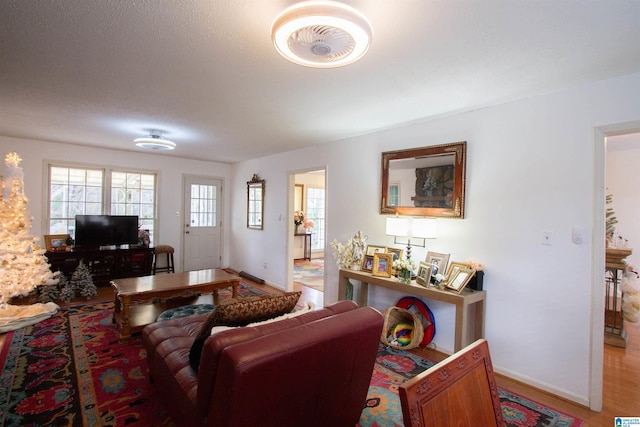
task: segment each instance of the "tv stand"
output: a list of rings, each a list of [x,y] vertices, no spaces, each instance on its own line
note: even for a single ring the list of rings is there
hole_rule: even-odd
[[[151,269],[153,257],[153,248],[139,247],[119,248],[114,246],[104,248],[80,248],[68,251],[45,252],[50,264],[51,271],[61,271],[69,279],[82,260],[89,269],[95,286],[110,286],[111,280],[120,278],[137,277],[151,275]]]

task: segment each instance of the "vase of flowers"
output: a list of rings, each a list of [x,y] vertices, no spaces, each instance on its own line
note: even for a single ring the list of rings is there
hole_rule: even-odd
[[[306,231],[307,233],[311,233],[311,230],[314,226],[314,222],[310,220],[306,219],[308,220],[304,220],[302,226]]]
[[[410,283],[412,279],[412,275],[415,265],[411,259],[397,259],[393,261],[393,266],[397,273],[398,280],[403,283]]]
[[[305,219],[304,211],[298,210],[294,212],[294,216],[295,234],[299,234],[300,230],[300,226],[304,223]]]

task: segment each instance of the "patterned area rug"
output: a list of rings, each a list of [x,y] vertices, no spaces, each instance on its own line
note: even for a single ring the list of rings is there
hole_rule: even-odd
[[[29,426],[174,426],[147,378],[146,353],[138,337],[124,345],[119,343],[116,326],[112,323],[113,302],[105,301],[63,307],[52,317],[31,326],[7,333],[0,355],[1,374],[0,379],[0,426],[10,427]],[[264,294],[263,290],[241,283],[238,293],[242,297]],[[221,299],[231,298],[231,290],[225,289],[219,293]]]
[[[381,344],[375,366],[369,390],[367,402],[358,427],[403,427],[402,411],[398,394],[398,386],[413,377],[432,366],[433,362],[407,351],[396,350]],[[583,425],[583,421],[500,388],[499,392],[504,418],[507,426],[514,427],[541,427],[545,426],[564,427],[578,427]]]
[[[0,379],[0,426],[12,427],[23,426],[175,426],[148,380],[146,369],[146,353],[137,335],[124,346],[118,342],[116,327],[112,322],[113,302],[107,301],[62,308],[56,315],[35,325],[7,333],[0,357],[2,372]],[[364,427],[399,427],[403,425],[397,389],[399,384],[432,366],[432,362],[409,352],[404,352],[381,346],[371,382],[368,397],[359,426]],[[582,421],[501,389],[503,412],[509,426],[540,426],[577,427],[582,425]],[[246,285],[240,288],[240,294],[251,293]]]
[[[294,262],[293,280],[303,285],[320,291],[324,291],[324,259],[314,259],[310,261],[300,260]]]

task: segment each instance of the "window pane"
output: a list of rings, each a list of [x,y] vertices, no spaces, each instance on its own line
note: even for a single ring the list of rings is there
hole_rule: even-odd
[[[324,205],[325,207],[325,188],[320,188],[308,187],[306,192],[307,212],[307,217],[306,219],[314,222],[312,238],[312,250],[317,250],[324,249],[325,244],[324,240],[325,218]]]
[[[68,233],[74,236],[75,216],[80,214],[100,213],[102,209],[102,186],[104,171],[99,169],[75,168],[49,165],[48,206],[49,234],[61,234]]]
[[[216,204],[216,186],[209,185],[191,184],[191,198],[190,202],[191,210],[190,227],[212,227],[217,223],[216,214],[214,207]]]

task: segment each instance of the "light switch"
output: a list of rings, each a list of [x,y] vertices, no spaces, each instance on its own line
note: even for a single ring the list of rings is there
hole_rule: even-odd
[[[547,230],[546,230],[542,232],[542,242],[540,242],[544,245],[552,245],[553,239],[553,231]]]
[[[572,242],[575,244],[583,244],[584,242],[584,231],[583,227],[579,227],[577,226],[572,228]]]

